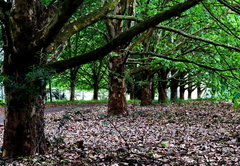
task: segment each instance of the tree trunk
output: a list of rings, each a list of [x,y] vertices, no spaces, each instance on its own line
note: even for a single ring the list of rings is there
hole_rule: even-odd
[[[158,82],[158,101],[159,103],[163,103],[167,101],[167,77],[168,71],[165,69],[161,69],[158,73],[158,75],[160,80]]]
[[[70,101],[74,101],[75,99],[75,88],[77,76],[77,72],[79,67],[75,67],[75,68],[70,69]]]
[[[50,98],[50,102],[52,102],[52,81],[50,77],[49,82],[49,90]]]
[[[176,81],[175,83],[175,79],[173,82],[173,80],[171,81],[172,85],[170,86],[171,92],[171,100],[173,101],[177,99],[177,90],[178,86]]]
[[[7,106],[5,112],[4,138],[3,149],[3,157],[7,157],[28,156],[37,153],[43,154],[47,150],[45,137],[44,134],[44,105],[46,94],[45,88],[46,82],[35,77],[32,76],[36,73],[24,69],[29,67],[24,66],[16,68],[10,67],[4,59],[4,74],[8,75],[8,80],[4,82],[6,97],[6,102]]]
[[[141,91],[141,101],[140,105],[142,106],[151,105],[152,103],[152,82],[150,80],[149,76],[150,72],[146,70],[142,72],[142,78],[143,82],[146,82],[144,83],[143,83]]]
[[[187,87],[188,93],[188,99],[191,99],[192,97],[193,87],[191,82],[189,83],[188,84],[188,89]]]
[[[180,88],[180,99],[184,100],[185,86],[186,85],[181,85]]]
[[[179,83],[177,79],[176,78],[172,78],[170,82],[171,97],[170,97],[172,101],[176,100],[177,98],[177,93],[178,83]],[[176,70],[172,70],[171,74],[172,72],[172,77],[177,71]]]
[[[126,69],[125,60],[126,56],[127,56],[125,51],[122,50],[126,48],[126,45],[121,45],[116,48],[112,53],[109,58],[109,67],[110,71],[109,78],[109,95],[108,110],[108,114],[111,115],[120,115],[127,116],[128,114],[126,102],[126,82],[125,73]],[[109,20],[105,20],[105,22],[107,26],[109,34],[111,38],[112,39],[121,34],[123,29],[123,21],[121,20],[114,20],[110,22]],[[117,15],[122,15],[126,12],[127,8],[127,5],[128,1],[126,0],[120,0],[119,4],[118,5],[115,9],[113,13]]]
[[[126,96],[125,98],[126,92],[126,86],[124,72],[126,71],[126,67],[125,64],[122,64],[125,53],[120,53],[120,51],[117,50],[115,53],[119,53],[118,55],[119,56],[111,56],[109,59],[109,66],[111,73],[110,71],[109,78],[109,93],[108,110],[108,114],[111,115],[120,115],[127,116],[128,114],[126,102]]]
[[[202,94],[204,90],[204,88],[201,88],[201,83],[199,83],[201,82],[197,83],[197,98],[199,98],[199,100],[202,96]]]
[[[135,98],[135,84],[132,82],[130,82],[130,100],[134,100]]]
[[[98,100],[98,93],[99,89],[98,82],[95,82],[93,86],[94,86],[94,91],[93,98],[94,100]]]
[[[180,81],[180,86],[179,84],[180,90],[180,99],[184,100],[185,87],[186,83],[185,84],[186,81],[184,79],[186,73],[185,72],[181,72],[180,77],[179,75]]]
[[[2,156],[11,158],[21,156],[28,156],[37,153],[43,154],[47,150],[44,132],[44,106],[46,94],[45,85],[46,87],[46,80],[49,80],[50,73],[48,72],[40,66],[46,64],[46,54],[30,46],[36,39],[36,34],[39,34],[40,29],[42,29],[44,22],[43,20],[47,17],[43,12],[44,7],[40,1],[13,1],[18,4],[12,4],[14,6],[5,18],[5,23],[6,27],[3,31],[4,35],[4,44],[5,46],[4,51],[3,74],[6,78],[4,81],[4,85],[6,97],[6,103],[4,132]]]
[[[71,81],[70,82],[70,101],[74,101],[75,99],[75,82]]]

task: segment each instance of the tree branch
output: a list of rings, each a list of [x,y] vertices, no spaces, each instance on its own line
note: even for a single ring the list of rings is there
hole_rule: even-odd
[[[50,45],[50,44],[60,31],[67,21],[82,3],[85,0],[65,0],[62,5],[62,8],[58,10],[59,12],[55,14],[52,18],[51,22],[47,25],[40,31],[41,35],[41,37],[37,40],[30,43],[29,48],[31,48],[31,50],[36,51],[41,50],[41,48],[44,48]]]
[[[183,12],[196,5],[203,0],[188,0],[186,1],[178,4],[174,6],[167,10],[161,12],[153,16],[148,19],[143,21],[122,33],[118,36],[105,45],[97,49],[81,55],[74,57],[70,59],[60,61],[49,64],[47,66],[58,71],[63,71],[67,69],[72,67],[90,62],[95,60],[100,59],[109,53],[118,46],[127,42],[133,38],[135,36],[152,27],[157,25],[158,23],[162,22],[171,18],[171,17],[178,16]]]
[[[171,27],[162,25],[158,25],[154,27],[158,28],[173,32],[180,34],[185,37],[200,41],[211,44],[217,46],[226,47],[224,48],[232,49],[238,52],[240,52],[240,48],[233,46],[231,46],[231,45],[218,42],[208,39],[203,38],[201,37],[195,36],[195,32],[194,34],[190,34],[178,29]],[[121,16],[117,15],[113,16],[114,15],[109,15],[106,17],[110,18],[119,19],[129,20],[133,20],[138,22],[142,20],[144,19],[140,19],[132,16]]]
[[[236,68],[222,69],[215,68],[202,64],[192,61],[191,61],[187,59],[178,59],[164,56],[160,55],[150,52],[133,52],[129,54],[134,55],[134,54],[141,55],[149,55],[164,59],[173,61],[178,62],[190,63],[198,66],[202,68],[203,68],[214,71],[219,71],[223,72],[224,71],[228,71],[237,70]],[[133,69],[135,70],[129,71],[129,73],[130,75],[137,74],[135,73],[140,72],[149,68],[153,66],[150,65],[145,65],[147,66],[140,67],[137,69]]]
[[[218,0],[218,2],[222,4],[233,11],[240,15],[240,5],[236,5],[238,4],[234,5],[233,5],[228,2],[224,0]]]
[[[89,26],[104,18],[106,14],[114,9],[118,3],[119,0],[112,0],[107,3],[106,3],[101,7],[87,14],[82,16],[75,20],[65,25],[56,37],[56,38],[52,44],[47,48],[47,52],[49,53],[60,45],[70,37],[76,33],[78,31],[80,31]]]

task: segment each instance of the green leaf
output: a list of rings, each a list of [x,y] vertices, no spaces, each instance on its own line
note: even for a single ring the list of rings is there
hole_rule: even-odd
[[[154,153],[153,152],[149,152],[148,155],[149,157],[150,155],[150,157],[154,155]]]
[[[169,145],[167,141],[163,142],[162,142],[161,146],[167,148]]]
[[[38,160],[39,159],[35,158],[31,160],[34,162],[37,162]]]

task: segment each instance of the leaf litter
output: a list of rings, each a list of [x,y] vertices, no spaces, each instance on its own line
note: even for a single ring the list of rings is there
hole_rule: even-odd
[[[91,165],[95,166],[124,166],[171,165],[240,165],[240,114],[226,102],[221,102],[217,103],[205,100],[201,101],[194,101],[179,103],[175,103],[164,105],[157,104],[143,107],[136,104],[128,104],[129,116],[125,117],[109,116],[106,114],[107,106],[96,106],[92,105],[88,107],[69,106],[63,111],[45,114],[45,133],[48,140],[48,144],[49,150],[47,154],[8,160],[1,160],[0,164],[11,165],[63,165],[72,166],[76,165],[83,166]],[[3,132],[1,132],[0,143],[2,143]]]

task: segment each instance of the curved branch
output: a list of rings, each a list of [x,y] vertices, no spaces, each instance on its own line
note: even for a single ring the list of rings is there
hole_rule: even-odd
[[[101,7],[87,14],[82,16],[75,20],[65,25],[56,37],[55,41],[47,48],[47,52],[49,53],[60,45],[65,41],[67,40],[78,31],[80,31],[89,26],[104,18],[107,13],[113,10],[118,3],[119,0],[112,0],[107,3],[106,3]]]
[[[143,21],[122,33],[118,36],[105,45],[95,50],[89,52],[69,59],[56,62],[46,65],[49,67],[58,71],[63,71],[67,69],[72,67],[90,62],[95,60],[100,59],[109,53],[114,49],[120,45],[125,43],[132,39],[135,36],[154,26],[155,26],[159,23],[164,21],[170,19],[171,17],[178,16],[183,12],[203,1],[204,0],[188,0],[186,1],[178,4],[174,6],[167,10],[161,12],[153,16],[148,19]]]
[[[161,25],[157,25],[159,26],[155,26],[158,28],[174,32],[180,34],[185,37],[200,41],[210,44],[214,45],[215,46],[219,46],[230,49],[234,50],[238,52],[240,52],[240,48],[227,44],[222,43],[218,42],[208,39],[207,39],[193,35],[187,33],[181,30],[177,29],[167,26]]]
[[[53,17],[50,23],[47,25],[40,31],[41,37],[37,40],[30,43],[29,48],[30,48],[34,51],[37,51],[42,49],[40,48],[44,48],[50,45],[51,42],[53,42],[53,40],[58,34],[67,21],[82,3],[85,0],[65,0],[62,5],[62,6],[61,10],[58,10],[59,12],[53,16]]]

